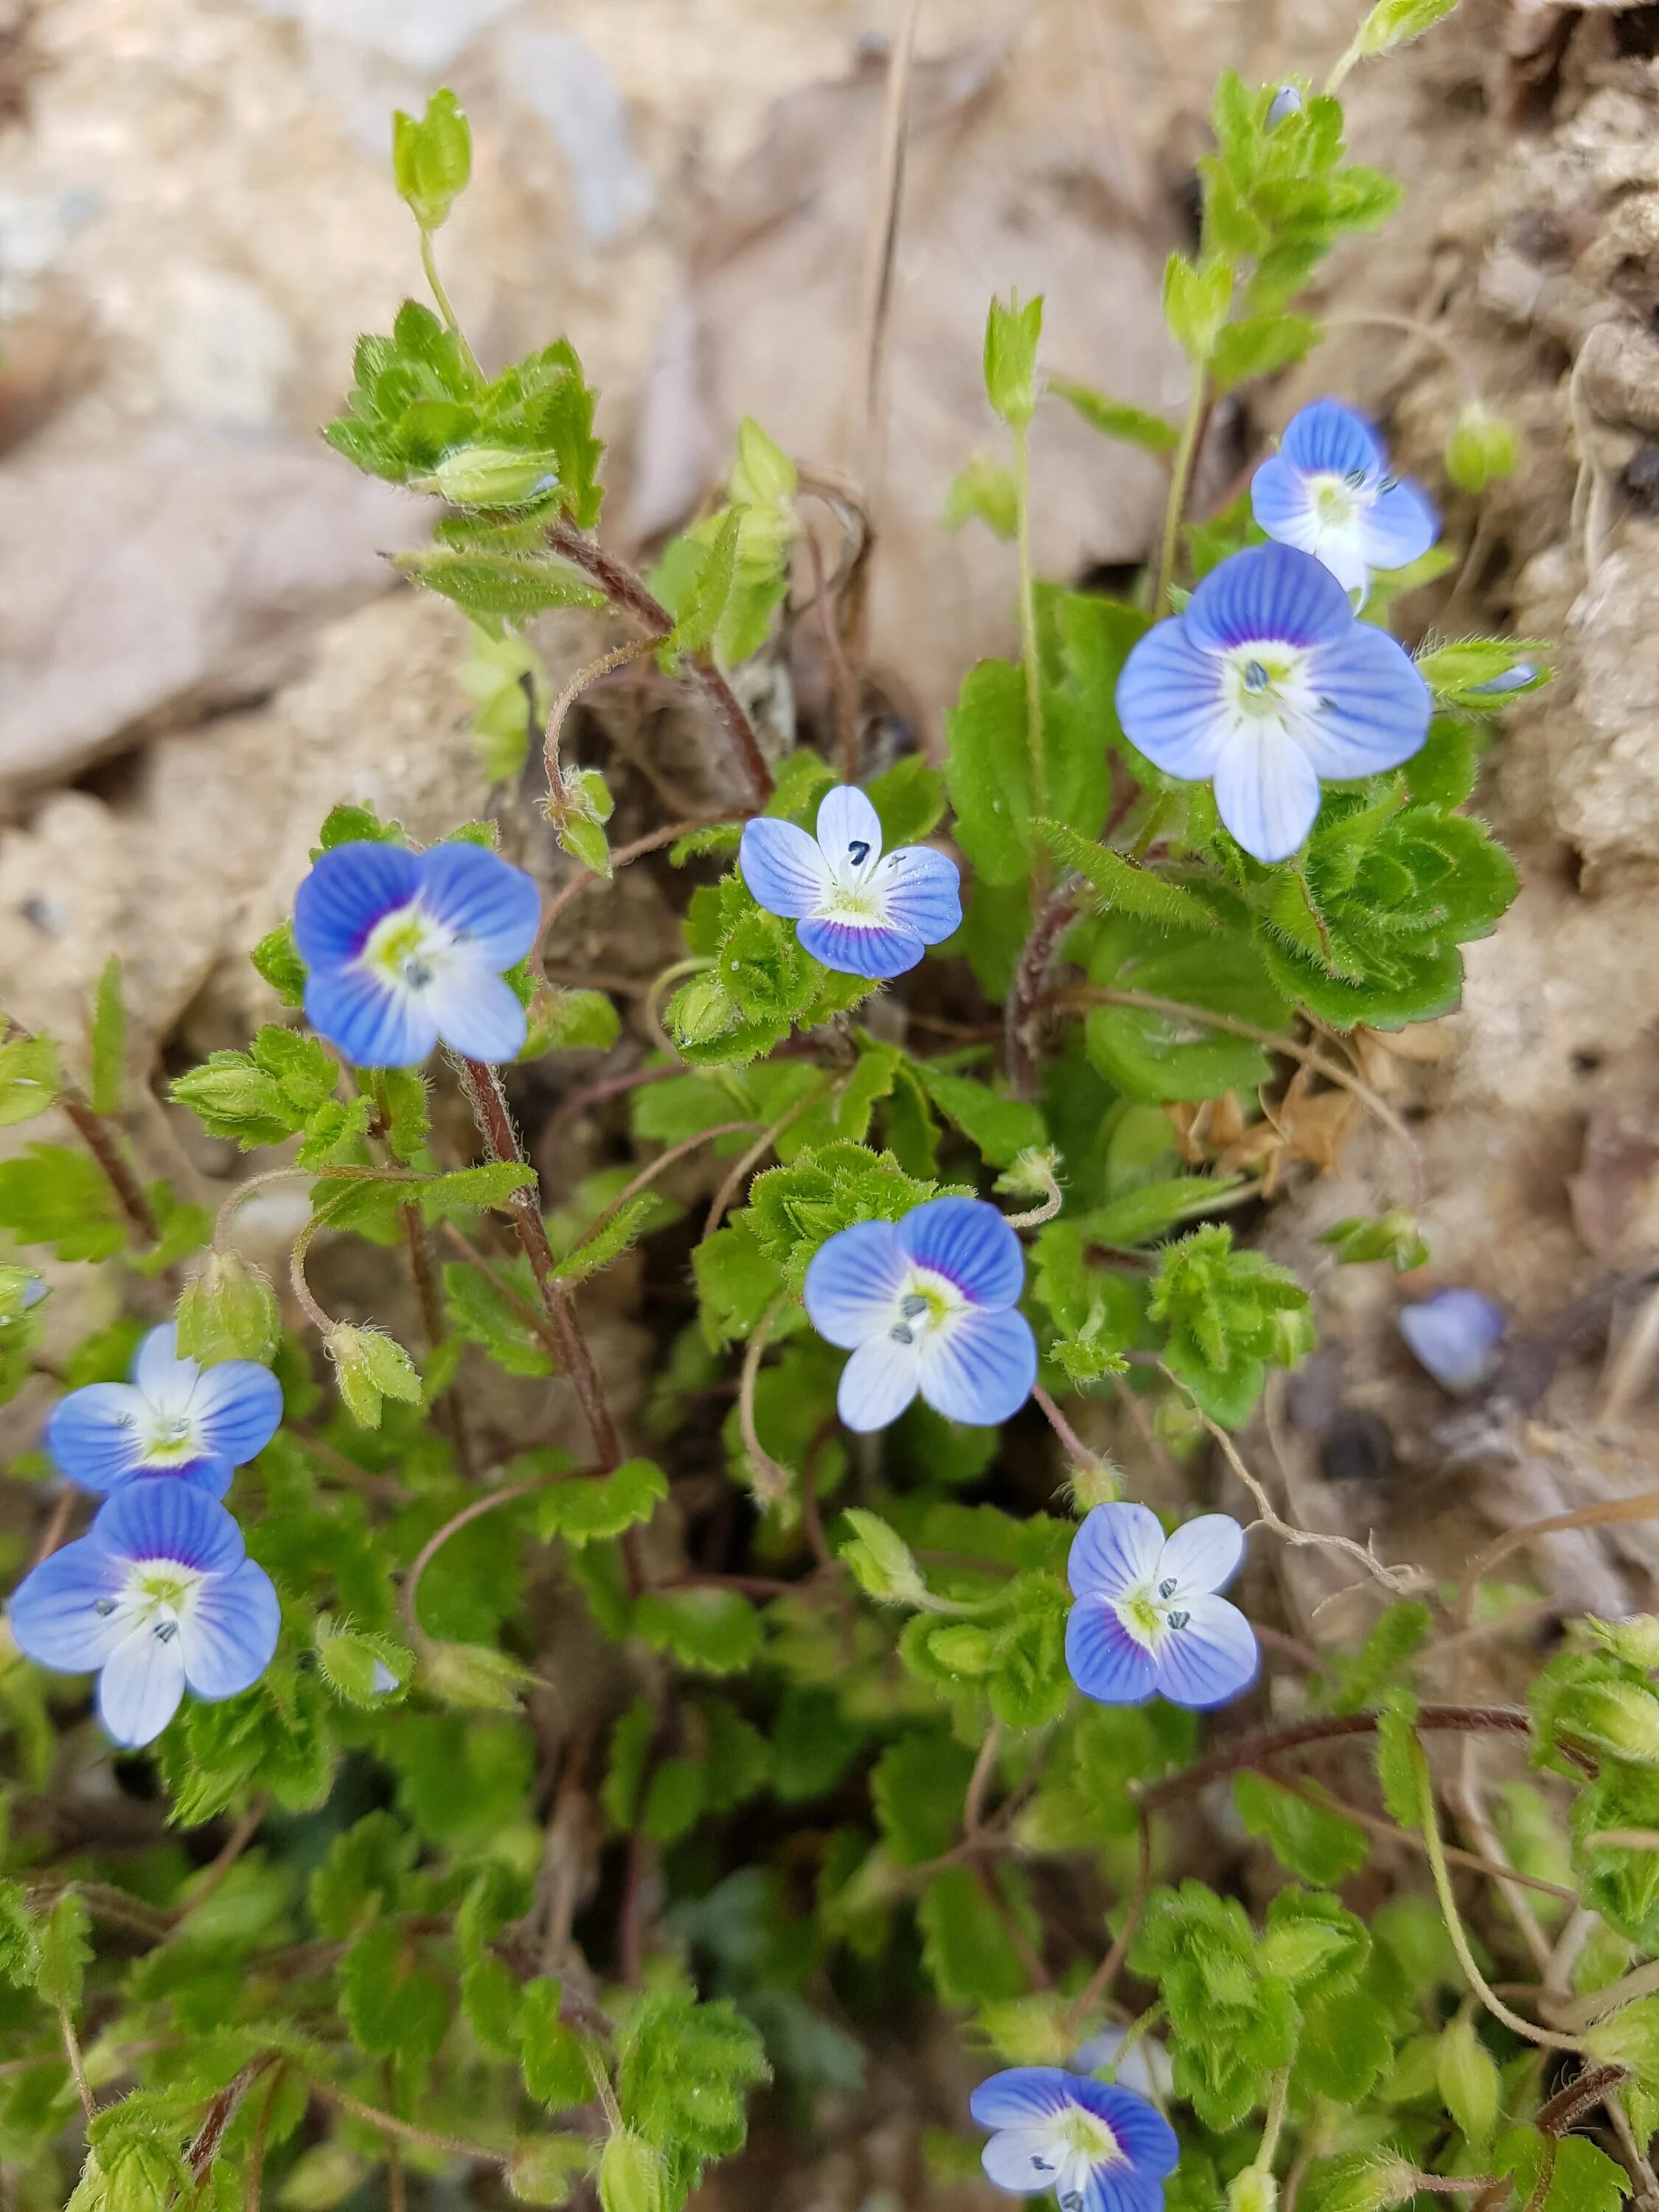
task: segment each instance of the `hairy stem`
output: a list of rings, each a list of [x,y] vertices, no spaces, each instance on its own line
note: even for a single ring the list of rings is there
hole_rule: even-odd
[[[422,226],[420,232],[422,269],[440,314],[447,330],[454,338],[465,362],[473,376],[482,384],[483,380],[480,368],[441,280],[437,266],[431,234]]]
[[[1041,672],[1036,611],[1035,581],[1030,526],[1029,424],[1022,420],[1012,424],[1018,575],[1019,611],[1033,819],[1040,820],[1047,817],[1047,769],[1044,745]],[[1033,901],[1040,908],[1048,890],[1048,854],[1039,840],[1033,851]]]
[[[657,639],[669,635],[675,627],[672,617],[636,575],[567,521],[562,520],[550,526],[550,542],[555,550],[591,578],[615,606],[623,609],[642,622]],[[759,805],[763,806],[774,792],[774,781],[747,714],[711,657],[705,653],[693,656],[688,663],[694,678],[703,690],[726,734]]]
[[[1226,1742],[1188,1768],[1138,1792],[1139,1803],[1149,1812],[1164,1809],[1221,1777],[1246,1767],[1260,1767],[1278,1756],[1310,1744],[1374,1733],[1382,1717],[1374,1711],[1352,1714],[1317,1716],[1279,1728],[1251,1731]],[[1419,1709],[1415,1724],[1419,1731],[1489,1732],[1527,1737],[1531,1734],[1531,1717],[1525,1709],[1495,1706],[1428,1705]]]
[[[1036,1096],[1039,1075],[1035,1031],[1036,1018],[1056,947],[1077,913],[1076,880],[1069,878],[1056,887],[1040,907],[1017,964],[1013,982],[1005,1008],[1005,1064],[1011,1090],[1017,1099],[1031,1100]]]
[[[1152,603],[1152,613],[1156,618],[1170,611],[1181,532],[1209,402],[1208,370],[1200,368],[1194,371],[1194,385],[1173,465]]]
[[[1074,2036],[1109,1991],[1127,1957],[1150,1894],[1152,1875],[1152,1833],[1148,1807],[1143,1802],[1139,1811],[1137,1875],[1124,1923],[1098,1968],[1066,2013],[1064,2025],[1068,2039]]]

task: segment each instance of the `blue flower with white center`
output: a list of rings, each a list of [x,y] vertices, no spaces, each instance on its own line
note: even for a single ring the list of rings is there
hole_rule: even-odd
[[[979,2125],[995,2130],[981,2153],[983,2168],[994,2185],[1028,2196],[1053,2189],[1062,2212],[1160,2212],[1164,2182],[1179,2163],[1179,2145],[1173,2129],[1152,2104],[1127,2088],[1053,2067],[1012,2068],[992,2075],[971,2094],[970,2112]]]
[[[392,1067],[417,1065],[440,1040],[465,1058],[495,1063],[514,1059],[525,1043],[527,1017],[503,975],[527,956],[540,930],[541,896],[532,878],[486,848],[463,840],[442,843],[418,854],[399,845],[363,840],[342,844],[323,854],[298,889],[294,912],[294,941],[308,969],[304,1010],[313,1030],[357,1066]]]
[[[1360,413],[1334,399],[1323,399],[1302,409],[1285,428],[1278,453],[1262,463],[1253,477],[1251,495],[1255,519],[1271,538],[1310,554],[1329,568],[1346,590],[1365,597],[1371,571],[1401,568],[1429,550],[1440,533],[1437,513],[1419,486],[1389,475],[1386,449],[1375,427]]]
[[[137,1350],[130,1384],[93,1384],[71,1392],[58,1402],[47,1419],[42,1441],[60,1471],[84,1489],[104,1494],[137,1478],[160,1475],[181,1479],[217,1498],[228,1488],[234,1470],[253,1458],[274,1436],[283,1414],[282,1389],[270,1370],[251,1361],[229,1360],[205,1369],[177,1352],[176,1328],[171,1322],[149,1332]]]
[[[1250,1686],[1259,1668],[1259,1649],[1245,1615],[1217,1593],[1236,1575],[1243,1559],[1243,1534],[1238,1523],[1225,1515],[1203,1515],[1184,1524],[1166,1539],[1157,1515],[1142,1504],[1113,1503],[1092,1508],[1074,1537],[1068,1560],[1068,1579],[1076,1601],[1068,1619],[1066,1650],[1068,1671],[1085,1694],[1103,1704],[1133,1705],[1160,1694],[1172,1703],[1202,1711],[1231,1701]]]
[[[280,1623],[277,1594],[264,1571],[246,1557],[241,1534],[229,1513],[204,1491],[176,1480],[143,1478],[124,1487],[100,1509],[88,1534],[53,1553],[27,1576],[11,1597],[8,1613],[15,1642],[27,1658],[55,1672],[99,1674],[97,1711],[115,1741],[133,1748],[150,1742],[169,1723],[186,1686],[204,1700],[223,1699],[249,1687],[264,1670],[275,1650]]]
[[[746,885],[760,907],[781,917],[796,920],[799,941],[811,956],[830,969],[880,981],[896,976],[918,965],[927,947],[952,935],[962,922],[958,869],[947,856],[925,846],[903,847],[884,855],[881,826],[875,807],[856,786],[832,788],[817,811],[816,840],[790,823],[769,817],[751,818],[743,831],[738,863]]]
[[[1451,1395],[1464,1395],[1480,1388],[1492,1374],[1506,1330],[1505,1316],[1492,1301],[1472,1288],[1449,1287],[1401,1310],[1396,1323],[1409,1349],[1425,1369]]]
[[[836,1233],[821,1247],[808,1267],[803,1291],[806,1311],[819,1335],[853,1353],[842,1374],[837,1401],[841,1418],[849,1429],[868,1432],[890,1425],[917,1395],[950,1419],[990,1426],[1006,1421],[1027,1401],[1036,1377],[1036,1347],[1030,1324],[1015,1308],[1024,1282],[1024,1259],[1017,1236],[1000,1210],[981,1200],[952,1197],[925,1202],[897,1223],[872,1220]]]
[[[1379,629],[1357,620],[1348,597],[1330,571],[1310,556],[1285,545],[1245,549],[1200,581],[1183,614],[1160,623],[1137,641],[1120,678],[1115,697],[1120,721],[1130,741],[1164,772],[1188,781],[1212,781],[1219,817],[1240,845],[1260,861],[1278,862],[1294,854],[1313,825],[1320,806],[1321,780],[1363,779],[1396,766],[1417,753],[1426,738],[1432,709],[1431,692],[1403,647]]]

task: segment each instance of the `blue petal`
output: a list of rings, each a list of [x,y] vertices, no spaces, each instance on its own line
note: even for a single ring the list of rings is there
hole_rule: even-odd
[[[462,840],[435,845],[420,857],[421,902],[426,911],[473,947],[483,964],[499,975],[523,960],[533,946],[540,928],[542,895],[532,878],[489,848]]]
[[[354,958],[377,923],[387,913],[414,900],[421,886],[422,875],[419,860],[404,847],[371,841],[357,841],[337,846],[322,854],[297,890],[294,912],[294,938],[301,957],[311,969],[336,968]]]
[[[374,1067],[408,1067],[425,1060],[437,1041],[437,1024],[428,1007],[413,994],[398,990],[362,969],[313,969],[307,980],[304,1009],[312,1028],[355,1066]]]
[[[880,819],[868,797],[854,785],[842,785],[830,788],[821,804],[816,823],[817,842],[828,863],[839,872],[850,875],[868,866],[883,850]]]
[[[1215,653],[1264,642],[1307,647],[1343,635],[1354,625],[1352,608],[1342,586],[1317,560],[1291,546],[1273,544],[1246,549],[1231,556],[1199,584],[1182,618],[1194,645]]]
[[[233,1468],[246,1464],[269,1443],[282,1421],[283,1405],[282,1388],[270,1370],[251,1361],[225,1361],[203,1371],[192,1394],[191,1410],[199,1437],[210,1453]]]
[[[889,1425],[913,1401],[919,1387],[921,1366],[916,1346],[900,1344],[885,1333],[868,1340],[854,1351],[842,1371],[837,1392],[837,1410],[845,1426],[857,1432],[869,1432]]]
[[[1418,1361],[1448,1390],[1459,1395],[1479,1388],[1491,1375],[1507,1326],[1503,1313],[1491,1300],[1472,1288],[1448,1288],[1401,1310],[1396,1319],[1401,1333]]]
[[[169,1322],[149,1331],[140,1342],[130,1370],[132,1382],[154,1406],[180,1413],[188,1407],[202,1370],[195,1359],[179,1355],[176,1324]]]
[[[897,1226],[899,1245],[918,1264],[942,1274],[975,1304],[994,1310],[1013,1306],[1024,1290],[1025,1269],[1024,1254],[1017,1235],[1000,1210],[984,1200],[958,1197],[933,1200],[912,1210]]]
[[[1261,462],[1251,482],[1252,512],[1257,523],[1274,540],[1311,552],[1319,532],[1319,522],[1314,512],[1308,478],[1280,453]]]
[[[186,1682],[199,1697],[210,1700],[226,1698],[246,1689],[265,1670],[274,1653],[280,1627],[280,1606],[269,1575],[253,1561],[246,1559],[233,1571],[203,1587],[186,1620],[179,1623],[179,1639]]]
[[[1075,2094],[1079,2078],[1056,2067],[1009,2068],[988,2078],[973,2090],[969,2101],[971,2116],[981,2126],[998,2130],[1022,2127],[1058,2115],[1079,2100]]]
[[[1437,541],[1440,527],[1438,514],[1426,495],[1413,482],[1401,480],[1382,493],[1362,519],[1362,541],[1368,563],[1374,569],[1389,570],[1402,568],[1421,557]]]
[[[1322,647],[1310,658],[1310,679],[1319,696],[1319,708],[1304,732],[1304,742],[1317,774],[1327,778],[1352,778],[1377,774],[1413,757],[1425,743],[1432,712],[1432,697],[1426,683],[1401,644],[1372,624],[1356,622],[1344,638]]]
[[[1052,2186],[1056,2178],[1052,2118],[994,2133],[981,2150],[981,2164],[986,2175],[994,2187],[1021,2195],[1038,2194]]]
[[[423,992],[426,1010],[443,1042],[466,1059],[496,1064],[515,1059],[524,1045],[528,1029],[526,1010],[505,979],[483,963],[459,957],[446,964]]]
[[[790,823],[759,817],[748,822],[744,828],[738,857],[740,872],[753,898],[766,910],[784,918],[800,919],[811,915],[823,902],[832,884],[819,845],[805,832]]]
[[[1161,622],[1134,645],[1120,676],[1115,697],[1118,719],[1128,740],[1164,773],[1188,780],[1204,780],[1212,774],[1231,719],[1224,707],[1222,666],[1216,655],[1196,645],[1182,617]]]
[[[100,1674],[97,1696],[99,1717],[108,1734],[118,1743],[136,1749],[153,1741],[170,1722],[181,1699],[185,1681],[184,1668],[177,1638],[166,1638],[157,1634],[155,1623],[131,1628],[112,1652]]]
[[[1226,1599],[1201,1594],[1185,1601],[1188,1620],[1181,1629],[1170,1628],[1159,1640],[1154,1656],[1158,1691],[1172,1703],[1195,1709],[1210,1709],[1238,1697],[1254,1682],[1261,1662],[1255,1638],[1244,1615]]]
[[[959,870],[948,856],[925,846],[896,849],[880,866],[872,886],[882,898],[889,921],[921,939],[925,945],[938,944],[955,933],[962,921]]]
[[[925,1339],[921,1346],[921,1389],[925,1401],[945,1417],[975,1425],[994,1426],[1012,1418],[1028,1400],[1036,1377],[1037,1357],[1034,1334],[1024,1316],[1015,1310],[981,1310],[953,1322]]]
[[[831,969],[877,981],[888,980],[918,965],[927,948],[921,938],[903,929],[810,919],[797,923],[797,933],[800,944],[815,958]]]
[[[46,1423],[43,1439],[46,1449],[60,1471],[83,1488],[97,1492],[107,1492],[139,1472],[144,1447],[137,1424],[148,1411],[143,1396],[129,1384],[94,1384],[70,1393],[54,1406]]]
[[[1297,470],[1310,473],[1333,473],[1344,477],[1357,470],[1369,475],[1386,469],[1388,453],[1380,434],[1366,416],[1340,401],[1327,398],[1301,409],[1287,426],[1279,444],[1281,452]]]
[[[1156,2181],[1174,2172],[1180,2158],[1179,2141],[1169,2123],[1149,2100],[1119,2083],[1104,2083],[1089,2080],[1076,2085],[1076,2100],[1103,2119],[1110,2128],[1136,2176]]]
[[[1255,725],[1236,729],[1218,762],[1213,783],[1219,817],[1241,847],[1266,864],[1288,859],[1302,844],[1317,816],[1321,798],[1318,775],[1304,746],[1276,726]]]
[[[1136,1705],[1148,1701],[1158,1686],[1152,1655],[1128,1635],[1109,1600],[1091,1596],[1079,1599],[1071,1610],[1066,1632],[1066,1668],[1080,1692],[1097,1701],[1106,1705]]]
[[[1152,1580],[1166,1542],[1162,1524],[1150,1507],[1134,1502],[1113,1502],[1091,1509],[1073,1540],[1066,1573],[1071,1589],[1076,1595],[1121,1596]]]
[[[100,1509],[88,1538],[116,1559],[141,1561],[163,1558],[205,1572],[228,1573],[240,1565],[246,1552],[240,1529],[229,1513],[201,1488],[168,1477],[147,1477],[125,1485]]]
[[[1293,114],[1302,112],[1306,105],[1304,93],[1297,84],[1286,82],[1279,88],[1269,106],[1266,118],[1266,127],[1270,130],[1275,129]]]
[[[63,1672],[90,1672],[100,1667],[130,1626],[118,1611],[99,1615],[94,1607],[118,1599],[126,1582],[126,1567],[100,1544],[82,1537],[52,1554],[26,1577],[10,1598],[8,1614],[15,1639],[25,1656],[43,1667]]]
[[[1165,2195],[1158,2179],[1143,2176],[1125,2165],[1112,2163],[1092,2168],[1085,2191],[1081,2212],[1162,2212]]]
[[[850,1351],[878,1334],[891,1321],[894,1304],[907,1273],[905,1257],[894,1225],[886,1220],[858,1224],[830,1237],[815,1255],[806,1271],[803,1291],[805,1307],[815,1329],[830,1344]]]
[[[1157,1571],[1159,1580],[1173,1577],[1182,1595],[1218,1592],[1237,1574],[1243,1556],[1244,1540],[1243,1528],[1230,1515],[1211,1514],[1198,1516],[1178,1528],[1163,1547]]]

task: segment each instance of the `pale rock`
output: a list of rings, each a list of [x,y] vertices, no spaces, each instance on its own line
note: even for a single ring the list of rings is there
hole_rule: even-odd
[[[568,167],[580,226],[591,246],[605,246],[619,239],[648,214],[656,197],[652,175],[634,151],[626,108],[609,66],[588,45],[563,32],[509,30],[501,46],[503,86],[538,115],[551,131]]]

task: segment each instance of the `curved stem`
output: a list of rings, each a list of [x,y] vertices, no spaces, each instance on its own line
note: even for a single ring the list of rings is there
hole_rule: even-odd
[[[480,384],[483,381],[481,371],[440,276],[430,233],[422,226],[420,232],[422,268],[441,316],[447,328],[454,338],[466,366]]]
[[[1271,2087],[1262,2137],[1253,2165],[1258,2172],[1270,2174],[1276,2154],[1286,2111],[1291,2069],[1286,2065],[1275,2075]]]
[[[588,686],[604,676],[654,649],[656,641],[650,639],[629,642],[617,647],[577,670],[553,703],[546,725],[544,741],[544,763],[548,780],[550,804],[564,790],[564,780],[559,753],[562,726],[573,705]]]
[[[1148,1803],[1144,1799],[1138,1812],[1138,1857],[1136,1879],[1124,1924],[1100,1966],[1064,2015],[1067,2039],[1075,2035],[1085,2021],[1108,1994],[1128,1953],[1150,1893],[1152,1874],[1152,1837]]]
[[[753,1475],[756,1494],[763,1504],[780,1505],[787,1500],[792,1488],[792,1471],[783,1467],[767,1452],[759,1439],[755,1421],[754,1397],[761,1360],[775,1322],[791,1301],[791,1294],[786,1290],[775,1298],[752,1331],[745,1351],[741,1372],[738,1397],[740,1434]]]
[[[264,2161],[276,2100],[286,2071],[286,2061],[279,2060],[272,2073],[270,2082],[257,2114],[248,2162],[244,2197],[244,2212],[259,2212]]]
[[[1439,1831],[1432,1778],[1422,1745],[1414,1735],[1410,1746],[1419,1793],[1420,1814],[1432,1878],[1449,1937],[1471,1988],[1492,2015],[1522,2039],[1547,2048],[1584,2053],[1586,2046],[1581,2039],[1537,2027],[1512,2011],[1486,1982],[1470,1949],[1455,1900]]]
[[[475,1498],[435,1530],[417,1553],[404,1577],[399,1600],[401,1613],[413,1641],[422,1644],[428,1639],[418,1620],[417,1595],[421,1580],[436,1553],[461,1529],[488,1513],[561,1482],[584,1478],[580,1474],[568,1470],[527,1479]]]
[[[1471,1613],[1479,1583],[1500,1559],[1541,1536],[1589,1527],[1659,1518],[1659,1491],[1650,1491],[1623,1498],[1610,1499],[1537,1520],[1510,1529],[1477,1555],[1465,1572],[1456,1609],[1456,1619],[1464,1623]]]
[[[713,1200],[704,1225],[702,1240],[706,1241],[718,1229],[726,1210],[747,1176],[793,1122],[815,1105],[838,1080],[835,1075],[827,1075],[802,1095],[781,1117],[769,1126],[732,1168]]]
[[[321,1224],[319,1218],[313,1216],[295,1239],[290,1254],[290,1279],[295,1299],[308,1319],[325,1340],[335,1327],[333,1320],[320,1306],[309,1287],[305,1271],[305,1260],[310,1243]]]
[[[625,609],[647,625],[654,641],[670,635],[675,628],[673,619],[638,577],[565,520],[550,526],[548,538],[554,549],[594,581],[614,605]],[[759,805],[763,806],[772,795],[775,782],[748,717],[727,681],[708,654],[692,656],[687,665],[708,697],[731,743]]]
[[[1149,1812],[1163,1809],[1214,1780],[1244,1767],[1259,1768],[1274,1758],[1310,1744],[1375,1732],[1382,1716],[1374,1711],[1353,1714],[1317,1716],[1282,1727],[1249,1732],[1227,1742],[1182,1771],[1136,1792],[1139,1803]],[[1531,1715],[1521,1707],[1428,1705],[1420,1707],[1414,1724],[1419,1732],[1486,1731],[1528,1737],[1532,1728]]]
[[[1081,1441],[1051,1395],[1039,1384],[1033,1387],[1032,1397],[1057,1437],[1074,1468],[1093,1474],[1110,1471],[1106,1463]]]
[[[638,859],[672,845],[691,832],[731,822],[738,817],[730,811],[669,824],[611,853],[611,875],[606,878],[584,869],[549,900],[541,921],[541,943],[545,947],[555,922],[574,900],[589,889],[614,883],[617,872]]]
[[[718,1123],[678,1142],[641,1170],[591,1223],[579,1243],[573,1247],[568,1257],[574,1260],[632,1200],[647,1188],[671,1167],[706,1144],[720,1137],[752,1132],[762,1126],[751,1119]]]
[[[326,2100],[382,2132],[453,2156],[471,2159],[505,2168],[510,2163],[510,2153],[425,2129],[366,2103],[307,2068],[303,2077]]]

